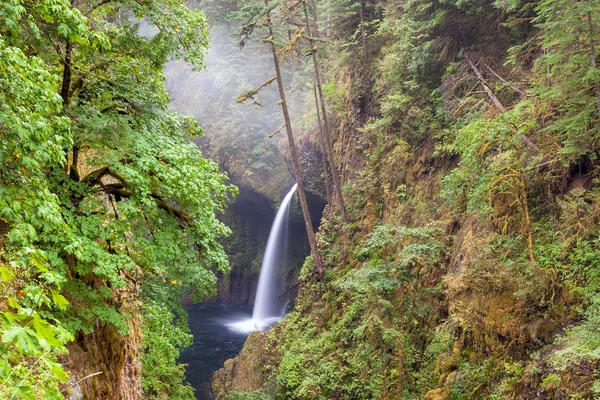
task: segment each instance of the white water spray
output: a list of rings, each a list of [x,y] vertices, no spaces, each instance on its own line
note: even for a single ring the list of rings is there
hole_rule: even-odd
[[[272,226],[269,236],[262,264],[256,296],[253,311],[252,319],[228,325],[237,331],[253,331],[265,329],[281,318],[281,309],[277,302],[276,267],[280,258],[282,235],[287,234],[284,232],[285,224],[288,218],[291,199],[297,188],[296,183],[282,201]]]
[[[262,264],[252,318],[257,321],[261,321],[271,317],[278,317],[280,310],[276,303],[277,297],[275,281],[276,276],[275,271],[281,246],[280,239],[285,234],[284,229],[292,196],[296,192],[297,185],[294,185],[290,191],[285,197],[282,202],[274,220],[268,240]]]

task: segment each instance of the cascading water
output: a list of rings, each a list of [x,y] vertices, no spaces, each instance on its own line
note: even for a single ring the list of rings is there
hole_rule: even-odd
[[[278,263],[282,259],[281,252],[282,237],[286,235],[285,228],[288,219],[291,200],[297,188],[296,183],[284,198],[277,213],[270,232],[261,268],[256,296],[253,311],[252,319],[230,324],[228,325],[237,331],[253,331],[265,329],[281,318],[281,308],[277,301],[276,267]]]
[[[268,240],[262,264],[252,318],[257,321],[262,321],[268,318],[280,316],[280,308],[276,303],[277,297],[275,280],[275,269],[280,257],[281,238],[285,235],[285,224],[287,220],[291,199],[297,188],[295,184],[283,200],[274,220]]]

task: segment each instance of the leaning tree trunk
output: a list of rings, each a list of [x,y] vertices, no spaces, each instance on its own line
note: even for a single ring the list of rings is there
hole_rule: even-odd
[[[291,123],[288,109],[285,97],[285,93],[279,61],[277,54],[277,50],[274,43],[274,34],[272,21],[270,16],[270,12],[266,13],[266,23],[269,33],[269,37],[268,42],[270,43],[280,96],[280,101],[282,108],[292,160],[293,169],[296,176],[296,181],[307,234],[315,264],[320,274],[322,274],[324,268],[322,258],[316,244],[315,236],[310,214],[305,194],[301,171],[299,165],[298,157],[293,137]],[[266,7],[269,8],[268,0],[264,1]]]
[[[360,3],[359,16],[360,14],[360,26],[362,43],[363,55],[366,60],[366,35],[364,25],[364,0],[361,0]]]
[[[319,30],[316,19],[316,9],[312,10],[313,13],[314,33],[311,27],[305,2],[303,0],[303,5],[306,22],[307,34],[308,34],[313,62],[316,86],[318,91],[324,128],[324,136],[325,147],[324,145],[325,156],[328,161],[332,174],[334,190],[338,200],[344,222],[348,223],[349,219],[341,189],[340,176],[333,162],[333,150],[330,136],[330,129],[320,75],[316,53],[317,48],[313,36],[319,39]]]
[[[596,73],[597,68],[596,57],[595,43],[594,36],[594,27],[592,19],[592,14],[589,10],[587,14],[588,22],[590,39],[591,61],[592,68],[594,69],[594,87],[596,96],[597,104],[597,109],[600,116],[600,90]]]
[[[325,136],[320,114],[319,105],[317,94],[316,83],[313,86],[313,91],[315,103],[319,133],[319,139],[321,150],[321,156],[322,168],[324,176],[325,182],[325,188],[327,200],[328,204],[332,202],[332,195],[331,191],[332,187],[330,180],[326,155],[326,146],[324,136]]]

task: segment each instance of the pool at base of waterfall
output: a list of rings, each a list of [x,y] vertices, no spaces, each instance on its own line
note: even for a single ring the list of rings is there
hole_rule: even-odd
[[[247,335],[253,332],[259,331],[263,331],[268,329],[280,320],[283,317],[274,317],[270,318],[267,318],[263,320],[258,320],[251,318],[233,322],[226,324],[228,328],[236,332]]]
[[[221,305],[193,305],[185,308],[189,315],[189,325],[194,338],[193,345],[182,352],[178,362],[188,365],[186,369],[186,381],[195,388],[197,400],[211,400],[211,382],[213,374],[223,366],[225,360],[237,356],[252,329],[236,329],[228,326],[245,321],[251,321],[252,308],[248,307]]]

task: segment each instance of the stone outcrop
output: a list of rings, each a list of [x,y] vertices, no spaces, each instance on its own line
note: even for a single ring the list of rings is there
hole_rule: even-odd
[[[217,371],[213,377],[212,388],[218,399],[222,399],[228,394],[235,392],[250,392],[258,389],[263,385],[265,378],[265,371],[261,369],[261,365],[266,365],[264,358],[269,357],[265,354],[264,347],[265,340],[267,334],[263,332],[255,332],[249,336],[240,355],[235,358],[226,360],[223,368]]]
[[[69,353],[64,363],[65,367],[71,375],[70,384],[70,393],[67,398],[71,400],[137,400],[142,399],[141,377],[142,376],[140,355],[141,347],[141,317],[139,313],[139,302],[138,297],[139,285],[135,279],[129,278],[129,285],[115,293],[115,299],[127,313],[129,317],[127,335],[122,335],[113,327],[104,325],[98,327],[90,334],[79,333],[74,342],[68,345]]]

